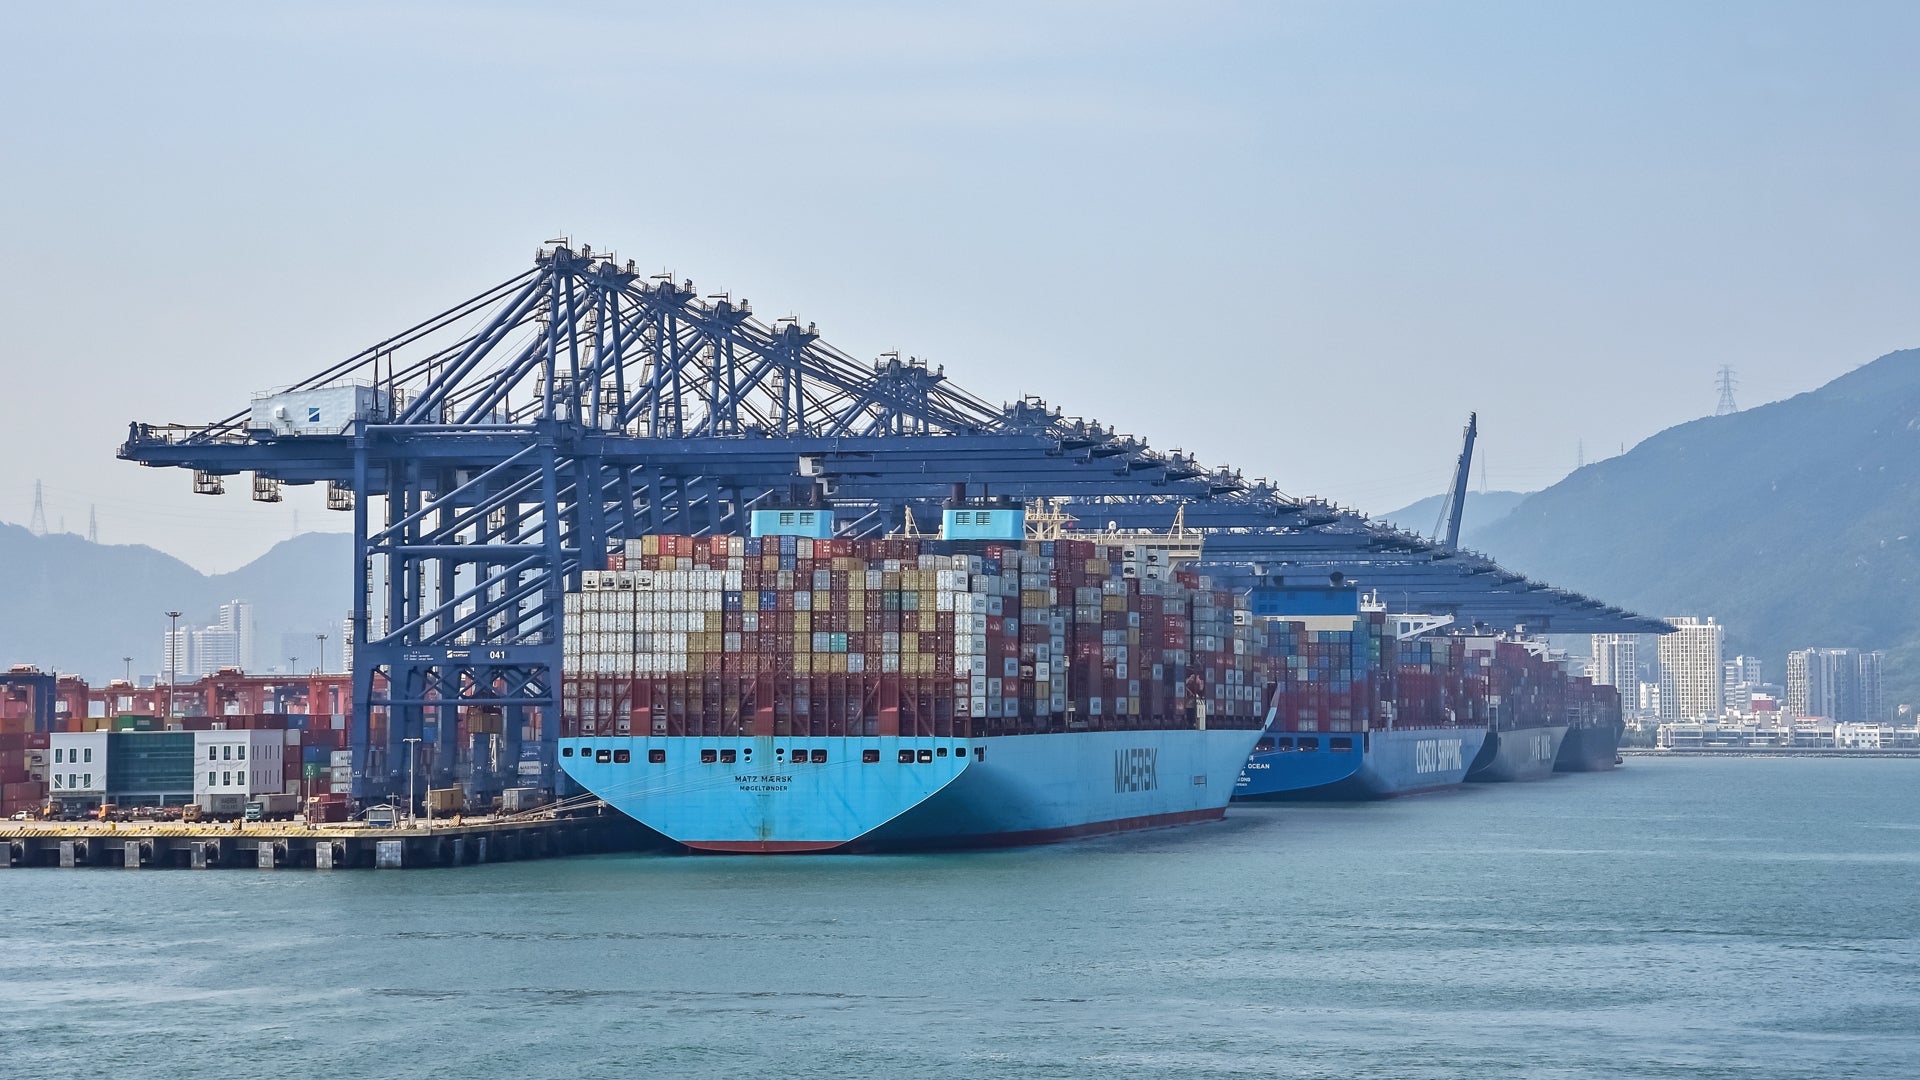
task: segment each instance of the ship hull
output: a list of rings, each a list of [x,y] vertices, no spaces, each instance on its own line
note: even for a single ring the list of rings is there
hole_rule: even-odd
[[[1474,782],[1519,782],[1543,780],[1553,775],[1555,762],[1568,729],[1564,724],[1549,727],[1523,728],[1489,733],[1486,743],[1467,774],[1467,780]]]
[[[1455,787],[1463,782],[1487,735],[1484,728],[1378,730],[1362,735],[1309,735],[1315,748],[1302,750],[1299,733],[1279,733],[1268,738],[1276,748],[1252,754],[1236,783],[1235,798],[1246,800],[1313,800],[1344,801],[1382,799]]]
[[[561,763],[574,780],[624,814],[690,848],[714,852],[789,853],[1013,846],[1220,818],[1258,731],[1140,730],[1009,736],[973,740],[898,737],[602,738],[563,740]],[[734,762],[702,760],[731,750]]]
[[[1570,727],[1556,758],[1554,769],[1559,772],[1590,772],[1612,770],[1616,765],[1623,730],[1617,723]]]

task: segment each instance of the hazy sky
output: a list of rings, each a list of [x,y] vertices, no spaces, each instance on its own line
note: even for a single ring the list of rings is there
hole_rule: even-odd
[[[278,506],[192,496],[188,476],[116,461],[129,419],[209,421],[524,268],[541,240],[562,234],[753,301],[763,315],[798,312],[856,357],[897,349],[943,363],[957,382],[994,401],[1032,394],[1202,458],[1377,513],[1444,489],[1465,413],[1479,409],[1491,487],[1540,488],[1588,460],[1714,408],[1716,367],[1736,366],[1744,405],[1802,392],[1889,350],[1919,344],[1920,8],[1912,4],[1354,3],[994,5],[378,4],[9,5],[0,87],[0,311],[10,392],[0,398],[0,520],[27,522],[35,477],[46,481],[50,524],[81,533],[95,504],[104,542],[148,542],[210,570],[238,566],[293,529],[348,527],[309,490]]]

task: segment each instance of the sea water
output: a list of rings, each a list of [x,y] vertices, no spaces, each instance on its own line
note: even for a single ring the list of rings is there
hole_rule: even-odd
[[[1361,805],[1234,805],[1226,822],[1030,849],[917,856],[739,857],[638,854],[402,872],[0,870],[0,1077],[161,1077],[1110,1076],[1489,1077],[1920,1077],[1920,761],[1653,759],[1618,770]]]

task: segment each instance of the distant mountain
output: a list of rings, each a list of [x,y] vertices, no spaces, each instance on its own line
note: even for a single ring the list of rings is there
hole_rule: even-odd
[[[205,575],[177,559],[144,545],[97,545],[71,533],[38,537],[20,526],[0,523],[0,601],[9,617],[0,624],[0,664],[29,663],[80,673],[95,681],[125,674],[124,657],[132,657],[135,673],[153,673],[161,669],[167,610],[181,610],[183,628],[208,625],[222,603],[241,598],[255,605],[257,669],[285,663],[279,654],[282,633],[328,633],[333,664],[339,664],[339,627],[351,605],[351,537],[342,534],[306,533],[282,542],[255,561],[229,574]]]
[[[1529,493],[1506,491],[1479,492],[1469,491],[1462,514],[1462,544],[1468,547],[1476,547],[1473,538],[1477,532],[1503,517],[1528,497]],[[1389,524],[1423,535],[1430,535],[1440,515],[1445,495],[1435,495],[1383,515],[1374,516],[1374,520]]]
[[[1887,650],[1886,687],[1888,703],[1920,702],[1920,611],[1914,586],[1920,582],[1920,349],[1891,353],[1806,394],[1737,413],[1692,421],[1652,436],[1624,455],[1583,467],[1474,534],[1472,543],[1511,568],[1651,615],[1714,615],[1727,626],[1727,653],[1760,656],[1770,681],[1784,683],[1786,652],[1815,645]]]

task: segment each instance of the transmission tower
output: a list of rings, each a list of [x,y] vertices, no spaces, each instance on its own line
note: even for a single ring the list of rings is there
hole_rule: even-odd
[[[31,532],[37,536],[45,536],[48,532],[43,500],[42,482],[36,479],[34,500],[29,527]]]
[[[1719,370],[1718,377],[1719,399],[1715,414],[1717,416],[1730,414],[1738,411],[1734,393],[1737,386],[1734,369],[1724,364]]]
[[[89,543],[98,544],[97,511],[96,506],[90,504],[89,511],[88,537]]]

